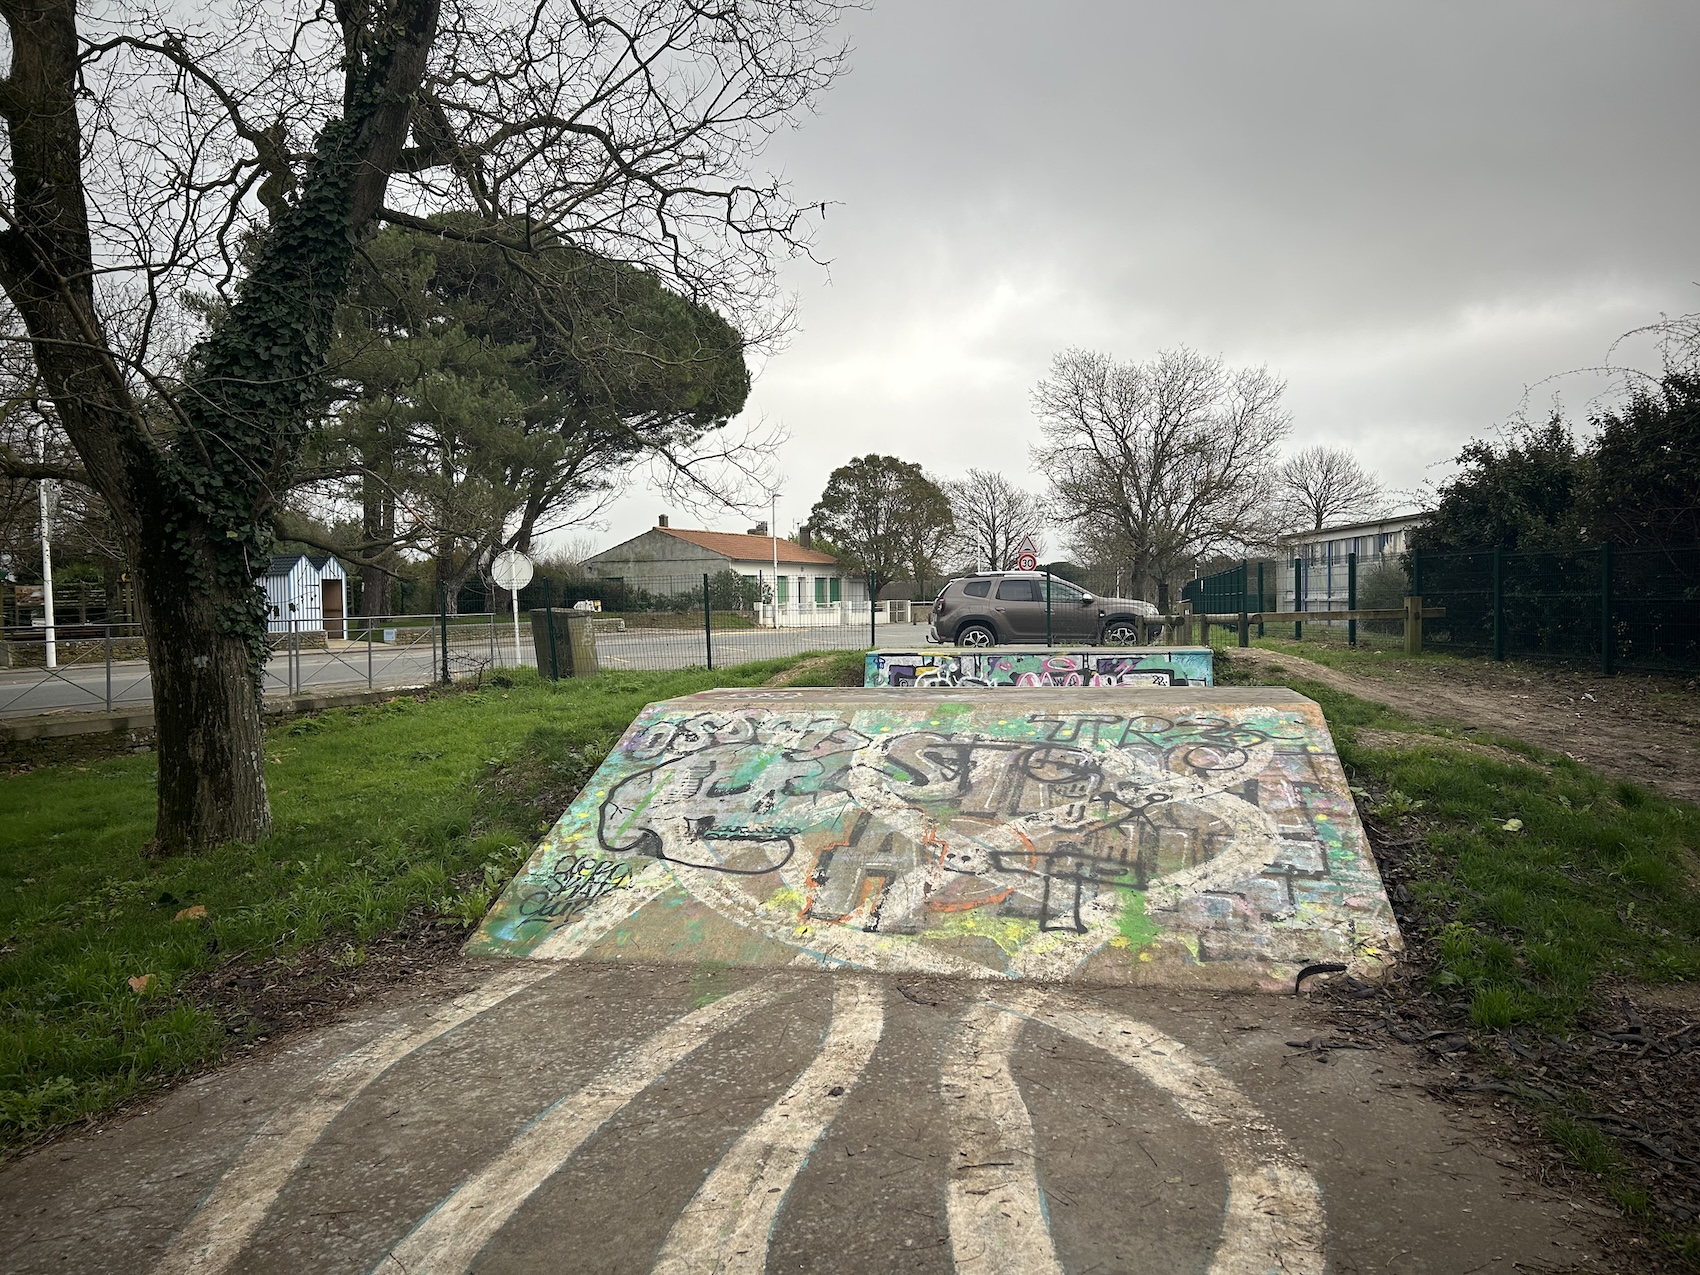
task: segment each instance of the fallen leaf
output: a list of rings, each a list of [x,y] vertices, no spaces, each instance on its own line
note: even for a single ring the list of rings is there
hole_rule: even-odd
[[[132,991],[139,995],[144,994],[156,980],[156,975],[151,973],[129,978],[128,983]]]
[[[204,905],[193,905],[178,911],[174,917],[174,921],[180,921],[200,919],[207,916],[207,910]]]
[[[1517,818],[1512,818],[1502,824],[1502,829],[1509,832],[1517,832],[1523,829],[1523,821]]]

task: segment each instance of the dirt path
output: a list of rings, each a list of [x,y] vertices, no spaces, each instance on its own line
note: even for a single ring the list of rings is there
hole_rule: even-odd
[[[1275,670],[1310,679],[1424,720],[1450,721],[1507,735],[1569,756],[1603,772],[1649,786],[1670,797],[1700,803],[1700,696],[1693,681],[1626,676],[1610,678],[1567,670],[1518,664],[1389,660],[1374,676],[1338,670],[1284,651],[1253,648],[1228,652],[1230,659],[1252,663],[1266,674]]]

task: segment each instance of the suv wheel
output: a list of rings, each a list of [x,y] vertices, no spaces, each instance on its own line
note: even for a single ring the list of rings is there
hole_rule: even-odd
[[[997,644],[997,636],[991,628],[982,623],[970,623],[958,630],[955,640],[957,645],[968,647],[988,647]]]
[[[1142,639],[1141,626],[1131,620],[1114,620],[1107,624],[1103,630],[1102,641],[1104,645],[1119,646],[1128,646],[1139,645]]]

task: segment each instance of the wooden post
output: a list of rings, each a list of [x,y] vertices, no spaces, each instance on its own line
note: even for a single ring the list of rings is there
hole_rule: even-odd
[[[1258,596],[1257,611],[1261,614],[1265,609],[1265,579],[1264,575],[1265,565],[1261,560],[1258,564]],[[1265,637],[1265,626],[1261,620],[1258,625],[1258,638]]]
[[[1421,655],[1422,641],[1422,617],[1423,601],[1420,595],[1407,595],[1404,600],[1405,610],[1405,653],[1409,656]]]

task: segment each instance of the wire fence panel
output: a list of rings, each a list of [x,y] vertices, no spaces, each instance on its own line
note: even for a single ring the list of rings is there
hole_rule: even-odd
[[[1297,558],[1246,562],[1188,583],[1182,595],[1196,613],[1225,615],[1262,610],[1292,612],[1399,609],[1406,595],[1420,595],[1425,609],[1441,609],[1444,615],[1423,621],[1423,649],[1500,659],[1547,659],[1594,665],[1609,673],[1619,669],[1688,670],[1700,667],[1700,548],[1598,546],[1508,551],[1491,547],[1452,552],[1414,551],[1409,554],[1320,556],[1316,545]],[[1302,620],[1264,627],[1268,635],[1310,642],[1392,646],[1402,641],[1403,620]]]
[[[1415,552],[1412,567],[1426,604],[1446,607],[1446,619],[1428,622],[1424,646],[1507,659],[1546,659],[1594,663],[1607,673],[1621,668],[1686,670],[1700,667],[1700,548],[1624,548],[1608,545],[1570,549],[1507,551],[1486,549],[1455,553]]]
[[[138,624],[55,624],[50,642],[46,625],[16,626],[0,629],[0,716],[17,716],[56,711],[93,711],[151,702],[151,687],[147,672],[145,642]]]

